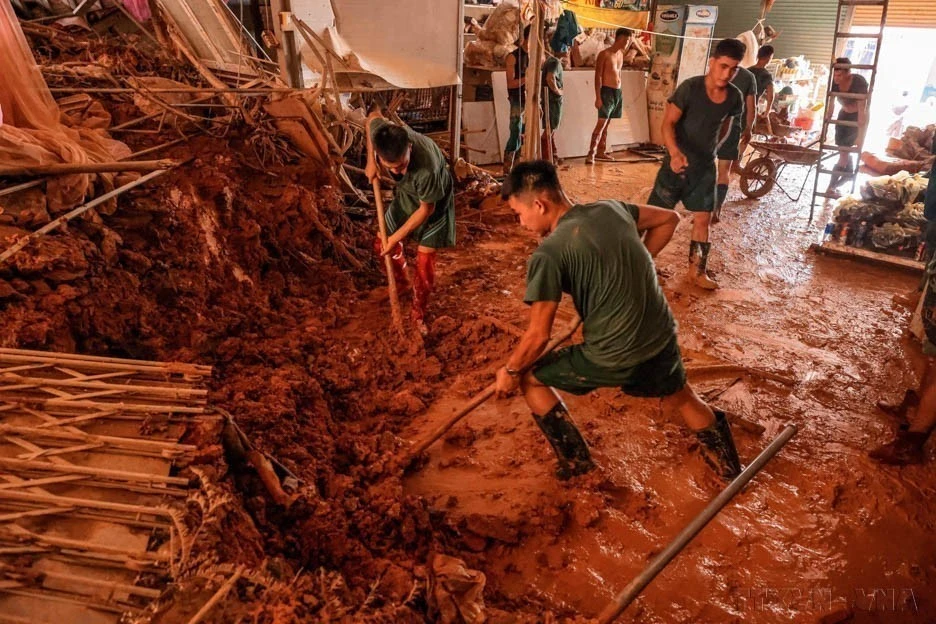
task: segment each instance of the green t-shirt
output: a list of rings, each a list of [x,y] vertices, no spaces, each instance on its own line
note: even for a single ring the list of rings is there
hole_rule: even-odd
[[[438,204],[452,195],[452,180],[443,153],[436,143],[427,137],[406,128],[412,147],[410,161],[406,174],[396,183],[395,200],[408,217],[419,207],[419,202]],[[371,121],[371,136],[372,140],[380,128],[391,123],[381,117]],[[442,213],[443,206],[437,206],[436,213]]]
[[[563,68],[560,60],[555,57],[549,57],[545,62],[543,66],[542,73],[543,84],[546,85],[546,76],[551,73],[554,74],[556,84],[559,89],[563,89]],[[547,88],[551,104],[559,104],[562,100],[562,96],[554,93]]]
[[[686,80],[678,86],[675,92],[668,100],[682,111],[682,115],[676,126],[676,138],[678,147],[686,155],[690,166],[713,163],[723,120],[728,117],[733,117],[743,112],[743,99],[740,91],[734,85],[728,84],[725,100],[719,104],[712,101],[707,94],[704,76],[696,76]]]
[[[755,79],[757,92],[756,93],[756,97],[758,98],[765,93],[768,87],[773,81],[773,76],[767,69],[757,66],[753,66],[748,69],[753,75]]]
[[[747,69],[739,67],[738,72],[731,83],[738,88],[742,95],[742,110],[740,114],[734,117],[733,125],[740,127],[743,123],[746,110],[746,98],[750,96],[757,100],[756,81],[755,76]]]
[[[602,200],[572,207],[560,220],[556,228],[539,246],[528,261],[525,302],[560,301],[563,293],[569,293],[583,322],[584,341],[583,354],[597,366],[613,370],[632,367],[657,355],[675,335],[675,322],[657,279],[653,261],[642,241],[636,226],[639,212],[637,206],[612,200]]]

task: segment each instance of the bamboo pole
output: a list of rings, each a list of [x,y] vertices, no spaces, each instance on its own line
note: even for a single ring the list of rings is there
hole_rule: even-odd
[[[229,593],[236,583],[241,577],[243,573],[243,568],[239,567],[232,575],[186,624],[199,624],[216,604],[222,600]]]
[[[37,544],[45,546],[85,551],[110,555],[149,560],[156,562],[168,562],[171,558],[166,554],[144,551],[133,551],[112,547],[107,544],[35,533],[17,525],[12,525],[0,529],[0,539],[6,539],[21,543]]]
[[[199,447],[192,445],[186,445],[175,442],[156,440],[100,435],[86,433],[55,430],[7,424],[0,424],[0,434],[11,433],[29,436],[30,435],[38,438],[89,443],[104,443],[115,447],[141,450],[176,449],[184,451],[197,451]]]
[[[4,262],[13,255],[27,246],[30,242],[55,229],[87,211],[131,189],[141,185],[165,173],[169,169],[161,169],[147,174],[133,181],[103,195],[83,205],[76,208],[52,221],[38,230],[20,238],[17,242],[0,254],[0,263]]]
[[[172,518],[171,514],[168,509],[148,506],[120,503],[55,495],[44,493],[35,493],[0,490],[0,499],[24,503],[32,503],[49,504],[53,506],[110,511],[130,514],[135,516],[141,514],[157,517]]]
[[[796,385],[797,380],[792,378],[768,371],[762,369],[740,365],[732,364],[719,364],[715,365],[687,366],[686,369],[688,374],[724,374],[745,373],[771,380],[790,386]]]
[[[84,388],[99,390],[115,390],[127,393],[146,393],[158,397],[185,398],[200,398],[207,397],[208,391],[204,389],[194,388],[168,388],[164,387],[129,384],[112,384],[98,380],[39,378],[41,377],[27,377],[12,373],[0,373],[0,379],[8,379],[21,382],[7,387],[0,386],[0,391],[5,391],[23,388],[47,386],[51,387]]]
[[[31,597],[35,597],[56,602],[60,602],[82,606],[88,609],[97,610],[119,614],[127,612],[136,613],[140,613],[143,609],[121,602],[114,602],[113,604],[103,603],[88,599],[84,599],[75,595],[63,595],[57,592],[52,592],[47,590],[33,589],[7,588],[0,586],[0,593],[6,593],[16,595]]]
[[[475,395],[464,407],[449,418],[432,433],[409,450],[404,456],[403,466],[407,465],[416,457],[426,450],[463,418],[494,395],[496,384],[492,383],[481,392]],[[548,343],[544,351],[544,355],[551,352],[563,342],[573,335],[581,323],[581,319],[576,315],[565,331]]]
[[[58,352],[4,348],[0,348],[0,362],[7,356],[15,358],[19,356],[25,358],[14,361],[28,361],[60,363],[70,363],[76,361],[88,363],[105,363],[119,365],[114,368],[126,368],[130,370],[148,370],[156,368],[169,373],[210,375],[212,371],[212,366],[184,363],[117,358]]]
[[[618,618],[629,605],[682,550],[756,475],[783,447],[797,432],[796,425],[787,425],[781,433],[758,455],[756,459],[721,492],[670,542],[665,549],[655,556],[648,566],[626,586],[624,590],[602,611],[598,618],[599,624],[610,624]]]
[[[163,593],[159,590],[141,587],[134,585],[85,577],[78,575],[42,570],[41,572],[28,570],[17,570],[11,566],[0,563],[0,577],[5,576],[12,580],[19,580],[23,577],[37,577],[74,583],[110,590],[152,599],[159,598]]]
[[[389,254],[383,255],[385,268],[387,275],[389,296],[391,308],[391,315],[393,323],[396,328],[401,335],[405,335],[396,282],[393,271],[392,261]],[[372,183],[374,193],[377,212],[378,228],[379,235],[382,247],[386,247],[387,243],[387,238],[384,208],[379,179],[374,179]]]

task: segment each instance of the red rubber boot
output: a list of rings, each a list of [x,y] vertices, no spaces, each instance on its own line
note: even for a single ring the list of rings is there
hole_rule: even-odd
[[[436,253],[419,251],[417,254],[416,273],[414,285],[414,295],[412,311],[413,318],[418,330],[424,335],[428,332],[424,320],[429,298],[433,288],[435,279],[435,267]]]

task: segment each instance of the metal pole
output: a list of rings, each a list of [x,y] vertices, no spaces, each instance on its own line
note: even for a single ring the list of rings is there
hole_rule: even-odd
[[[459,1],[458,6],[458,34],[456,38],[457,52],[457,75],[458,83],[454,88],[450,97],[450,105],[452,109],[450,117],[452,136],[450,143],[450,150],[451,166],[454,167],[460,157],[463,96],[464,74],[463,70],[464,62],[464,2]]]
[[[797,432],[796,425],[788,425],[758,457],[694,518],[658,556],[602,611],[598,618],[599,624],[609,624],[618,618],[629,605],[678,554],[777,453]]]

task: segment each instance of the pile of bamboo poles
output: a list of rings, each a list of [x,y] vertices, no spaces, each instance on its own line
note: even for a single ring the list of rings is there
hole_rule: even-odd
[[[0,348],[0,612],[11,621],[28,616],[36,602],[53,601],[60,614],[85,609],[117,614],[138,612],[163,593],[152,582],[171,580],[190,546],[180,518],[193,485],[185,478],[171,474],[174,467],[190,460],[198,448],[178,441],[186,426],[220,419],[207,411],[207,392],[204,387],[211,374],[210,366],[120,359]]]

